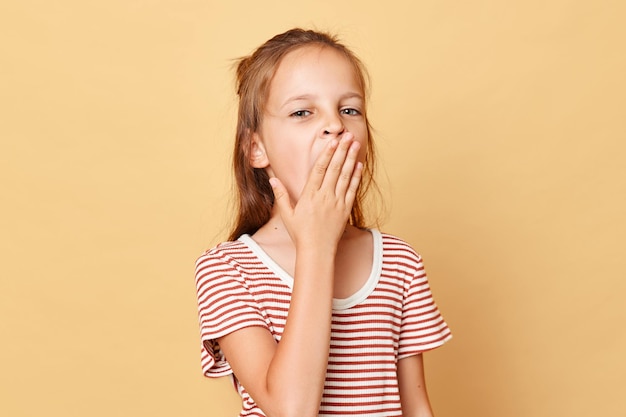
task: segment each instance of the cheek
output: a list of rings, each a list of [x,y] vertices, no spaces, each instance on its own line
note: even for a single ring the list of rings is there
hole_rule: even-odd
[[[309,154],[308,161],[308,165],[309,169],[312,169],[315,163],[315,162],[321,154],[324,149],[326,145],[326,141],[320,141],[317,146],[314,146]]]
[[[367,152],[367,147],[362,145],[361,149],[359,151],[358,157],[358,161],[364,164],[365,164]]]
[[[365,163],[366,158],[368,151],[368,144],[367,133],[365,133],[364,136],[367,139],[361,140],[359,142],[361,146],[359,150],[358,159],[359,162]]]
[[[368,141],[369,143],[368,131],[366,123],[359,123],[348,128],[355,136],[360,144],[360,147],[358,157],[358,161],[363,162],[364,164],[368,150]]]

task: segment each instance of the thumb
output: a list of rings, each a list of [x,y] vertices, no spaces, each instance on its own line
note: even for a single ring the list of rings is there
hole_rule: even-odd
[[[278,210],[281,215],[289,213],[293,210],[287,190],[279,179],[275,177],[269,178],[269,181],[271,186],[274,194],[275,204],[277,206]]]

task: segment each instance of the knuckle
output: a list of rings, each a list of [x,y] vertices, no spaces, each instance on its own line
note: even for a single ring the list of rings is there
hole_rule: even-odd
[[[278,200],[282,199],[284,197],[285,193],[283,190],[276,190],[274,194],[275,194],[275,199]]]
[[[326,170],[326,166],[324,164],[318,163],[316,165],[315,163],[314,169],[313,167],[315,173],[321,175],[325,174]]]
[[[336,162],[330,163],[329,170],[336,172],[341,171],[342,167],[343,164]]]

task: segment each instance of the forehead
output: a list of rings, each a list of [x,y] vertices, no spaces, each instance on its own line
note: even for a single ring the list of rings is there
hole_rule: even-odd
[[[310,44],[308,45],[300,46],[284,55],[279,64],[279,67],[285,67],[299,62],[318,63],[321,61],[330,60],[338,60],[345,61],[346,64],[350,64],[350,60],[341,52],[335,48],[327,45],[317,44]]]
[[[294,50],[286,54],[279,63],[270,84],[270,96],[282,93],[288,93],[292,89],[308,90],[319,89],[325,86],[336,88],[350,89],[363,93],[363,85],[356,65],[346,55],[332,47],[321,45],[307,45]]]

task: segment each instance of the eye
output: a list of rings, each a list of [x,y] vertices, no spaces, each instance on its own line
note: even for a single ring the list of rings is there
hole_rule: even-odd
[[[307,116],[311,114],[311,112],[307,110],[298,110],[290,114],[291,117],[302,118]]]
[[[341,109],[341,114],[349,115],[354,116],[360,115],[362,113],[358,110],[353,108],[343,108],[345,109]]]

